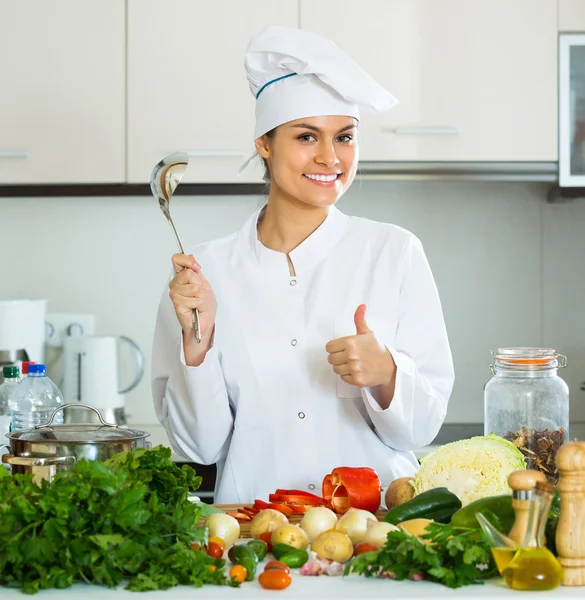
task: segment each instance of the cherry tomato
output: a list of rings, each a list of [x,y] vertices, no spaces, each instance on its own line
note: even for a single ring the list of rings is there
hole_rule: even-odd
[[[379,550],[380,549],[376,546],[370,543],[365,542],[361,542],[356,545],[354,549],[354,556],[357,556],[364,553],[369,552],[374,552]]]
[[[267,544],[267,550],[268,552],[272,552],[272,544],[271,542],[272,532],[266,532],[262,534],[261,534],[259,539],[263,541]]]
[[[270,561],[264,566],[264,571],[272,570],[276,569],[277,570],[281,570],[288,574],[290,574],[290,568],[284,563],[280,561],[272,560],[274,561]]]
[[[220,544],[219,544],[215,542],[209,542],[207,550],[207,554],[212,557],[215,558],[222,558],[224,550],[223,549]]]
[[[230,579],[232,579],[240,584],[246,580],[247,572],[246,568],[241,565],[235,565],[230,569],[229,574]]]
[[[208,538],[208,543],[214,543],[218,544],[225,550],[226,545],[225,541],[221,538],[216,536],[212,536]]]
[[[211,572],[215,572],[217,569],[217,567],[213,565],[207,565],[207,567]]]
[[[261,586],[266,589],[282,590],[286,588],[290,585],[292,580],[290,575],[282,570],[278,569],[269,569],[271,570],[266,570],[259,576],[258,580]]]
[[[198,543],[193,543],[192,545],[191,543],[190,549],[193,551],[201,550],[202,548],[202,546]]]

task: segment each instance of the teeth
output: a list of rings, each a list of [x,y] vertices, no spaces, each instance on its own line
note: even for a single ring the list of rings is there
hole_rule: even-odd
[[[329,182],[333,181],[337,179],[338,175],[317,175],[305,174],[306,177],[310,179],[318,181]]]

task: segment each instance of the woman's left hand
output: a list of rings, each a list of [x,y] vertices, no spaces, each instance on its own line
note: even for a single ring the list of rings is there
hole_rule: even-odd
[[[396,365],[390,352],[377,338],[374,333],[368,326],[365,319],[366,306],[362,304],[357,309],[354,316],[356,335],[343,337],[330,341],[326,346],[326,350],[329,354],[328,362],[333,365],[333,369],[345,382],[359,387],[392,386],[395,380]]]

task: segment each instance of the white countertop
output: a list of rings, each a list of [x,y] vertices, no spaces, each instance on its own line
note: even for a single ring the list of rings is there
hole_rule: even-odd
[[[78,584],[66,590],[54,589],[41,591],[37,597],[68,600],[87,599],[124,598],[135,599],[143,597],[147,600],[223,600],[227,598],[246,600],[285,598],[289,600],[352,600],[387,599],[398,600],[425,599],[433,600],[442,599],[474,600],[478,598],[498,600],[513,598],[520,600],[527,597],[545,600],[554,600],[568,598],[584,598],[585,588],[581,587],[569,588],[564,586],[548,592],[519,592],[507,589],[499,579],[484,585],[468,586],[454,590],[440,585],[427,582],[400,582],[351,576],[347,578],[322,576],[312,577],[293,574],[293,580],[289,588],[283,591],[264,590],[257,582],[257,577],[254,581],[245,583],[238,589],[207,585],[197,589],[192,587],[180,586],[166,590],[148,592],[142,595],[119,588],[114,590],[97,586]],[[18,589],[0,588],[0,596],[2,600],[12,598],[22,600],[24,596]]]

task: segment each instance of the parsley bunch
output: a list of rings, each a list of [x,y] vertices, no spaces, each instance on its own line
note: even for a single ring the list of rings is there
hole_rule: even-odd
[[[80,460],[73,468],[58,473],[49,485],[45,480],[39,487],[28,474],[12,476],[0,468],[0,585],[22,588],[24,593],[36,593],[39,589],[68,587],[77,581],[113,587],[125,580],[130,591],[165,589],[178,585],[229,584],[223,568],[225,561],[211,558],[201,551],[189,550],[192,542],[206,542],[206,530],[199,527],[200,508],[187,500],[189,489],[197,489],[202,481],[189,466],[179,468],[172,462],[170,449],[160,446],[150,450],[140,449],[118,454],[106,462]]]
[[[432,543],[426,544],[416,537],[401,530],[389,532],[386,545],[377,552],[365,553],[357,556],[346,566],[345,576],[352,572],[368,577],[377,576],[399,580],[410,579],[426,579],[453,588],[471,584],[483,583],[484,579],[497,575],[489,545],[480,530],[457,528],[437,523],[430,523],[425,530],[429,532],[422,537]]]

